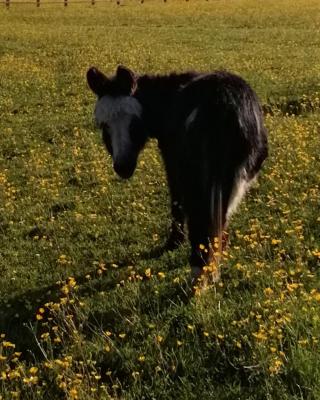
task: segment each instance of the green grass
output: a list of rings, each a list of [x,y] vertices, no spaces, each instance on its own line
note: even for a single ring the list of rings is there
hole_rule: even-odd
[[[0,181],[0,339],[0,399],[218,399],[282,399],[320,399],[320,313],[319,144],[320,40],[319,35],[320,7],[317,1],[252,1],[248,0],[211,2],[174,0],[167,3],[148,1],[144,4],[127,1],[120,8],[114,4],[55,6],[12,5],[10,9],[0,8]],[[153,252],[165,242],[170,224],[169,202],[163,167],[154,142],[150,142],[141,156],[135,176],[127,183],[115,176],[108,156],[94,127],[92,114],[95,100],[86,85],[85,72],[93,64],[111,74],[119,62],[141,72],[163,73],[188,69],[206,71],[222,68],[242,74],[257,91],[265,108],[270,140],[270,154],[256,187],[252,190],[230,224],[230,246],[225,257],[220,283],[198,296],[190,296],[187,243],[177,250],[154,257]]]

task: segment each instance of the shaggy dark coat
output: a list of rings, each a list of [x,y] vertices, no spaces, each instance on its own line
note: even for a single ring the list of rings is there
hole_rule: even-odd
[[[209,74],[191,73],[172,74],[165,76],[137,76],[124,67],[118,67],[116,75],[109,79],[94,67],[89,70],[87,76],[89,85],[101,100],[106,95],[116,99],[123,95],[136,99],[141,106],[141,113],[133,116],[130,123],[129,133],[138,153],[143,147],[148,137],[156,137],[163,158],[171,194],[172,224],[171,234],[167,244],[169,248],[173,248],[184,238],[184,225],[186,221],[192,250],[190,262],[192,267],[201,268],[212,261],[212,241],[215,236],[220,238],[230,216],[239,201],[259,171],[268,153],[267,136],[260,105],[256,95],[247,83],[240,77],[225,71],[219,71]],[[112,146],[109,133],[102,127],[107,148],[112,154]],[[132,175],[136,164],[131,162],[129,170],[122,169],[124,178]]]

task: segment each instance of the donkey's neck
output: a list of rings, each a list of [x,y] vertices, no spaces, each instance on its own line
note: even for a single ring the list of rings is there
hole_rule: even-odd
[[[188,72],[187,73],[151,76],[152,75],[144,75],[139,77],[137,83],[137,90],[135,96],[141,104],[143,109],[143,118],[149,136],[160,139],[167,134],[171,121],[176,98],[180,89],[197,75],[196,73]]]

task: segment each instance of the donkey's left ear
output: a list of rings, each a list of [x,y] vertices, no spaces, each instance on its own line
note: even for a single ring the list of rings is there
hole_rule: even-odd
[[[135,90],[137,85],[136,81],[136,77],[133,71],[123,66],[119,65],[116,72],[116,78],[117,82],[121,87],[122,91],[127,94],[133,94]]]
[[[106,85],[108,81],[108,78],[100,71],[96,68],[95,67],[91,67],[87,72],[87,81],[89,86],[94,93],[100,97],[104,95]]]

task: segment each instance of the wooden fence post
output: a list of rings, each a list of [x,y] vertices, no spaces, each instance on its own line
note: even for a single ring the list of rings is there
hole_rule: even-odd
[[[39,7],[40,7],[40,0],[36,0],[36,6]]]
[[[94,6],[95,4],[95,0],[91,0],[91,5]]]
[[[5,5],[6,3],[6,8],[9,8],[10,6],[10,0],[6,0]]]
[[[64,0],[64,6],[67,7],[68,5],[68,0]]]

